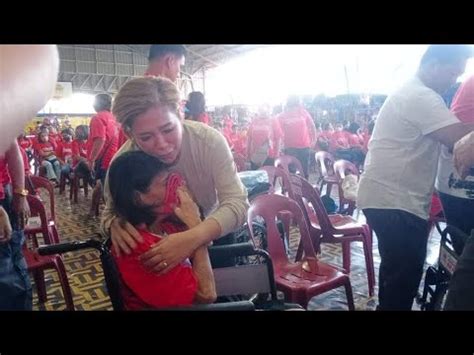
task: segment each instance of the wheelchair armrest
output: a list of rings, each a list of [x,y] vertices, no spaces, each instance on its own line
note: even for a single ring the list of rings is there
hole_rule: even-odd
[[[229,258],[241,256],[246,256],[258,254],[252,243],[248,242],[246,243],[241,243],[225,245],[213,246],[209,247],[208,249],[211,260],[214,258]]]

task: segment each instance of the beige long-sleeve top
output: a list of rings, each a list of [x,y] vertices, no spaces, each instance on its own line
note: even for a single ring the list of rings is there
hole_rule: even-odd
[[[238,176],[231,151],[223,135],[213,128],[199,122],[185,121],[183,125],[183,135],[181,151],[178,161],[170,170],[180,173],[185,179],[188,187],[198,204],[202,209],[206,218],[213,218],[220,226],[222,231],[221,235],[225,235],[233,231],[244,223],[249,205],[247,197],[247,191]],[[115,216],[113,203],[108,184],[108,176],[107,176],[104,189],[104,194],[106,205],[102,215],[101,226],[102,231],[105,235],[109,234],[111,223]],[[114,156],[115,158],[128,151],[140,149],[129,139]]]

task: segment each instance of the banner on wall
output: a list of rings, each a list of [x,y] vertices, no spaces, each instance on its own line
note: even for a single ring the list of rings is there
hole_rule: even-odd
[[[71,97],[73,92],[72,87],[72,83],[70,82],[57,82],[53,96],[54,99],[60,99],[67,98]]]

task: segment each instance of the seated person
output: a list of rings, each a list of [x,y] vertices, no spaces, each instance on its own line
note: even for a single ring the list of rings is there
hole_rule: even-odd
[[[46,175],[48,179],[54,182],[58,183],[60,178],[61,168],[60,163],[55,154],[56,146],[52,144],[49,140],[49,136],[47,130],[41,132],[38,136],[38,141],[35,147],[40,163],[46,170]]]
[[[132,253],[119,256],[113,252],[124,285],[123,296],[126,309],[131,310],[182,306],[197,303],[213,303],[216,299],[214,279],[206,245],[198,248],[192,258],[192,265],[187,260],[164,274],[153,273],[145,268],[139,257],[168,235],[191,228],[201,223],[199,210],[186,191],[182,178],[176,173],[171,174],[160,160],[140,151],[129,151],[114,160],[110,166],[109,175],[110,190],[114,204],[115,212],[139,231],[143,240]]]
[[[88,152],[88,145],[89,127],[86,125],[78,125],[75,130],[75,138],[72,142],[72,167],[73,173],[80,178],[84,178],[85,177],[90,184],[93,185],[93,179],[91,175],[91,171],[87,160]]]
[[[62,140],[58,143],[56,151],[58,159],[61,164],[61,173],[67,177],[70,175],[72,167],[73,160],[72,155],[73,157],[72,140],[74,132],[71,128],[67,128],[62,131]]]

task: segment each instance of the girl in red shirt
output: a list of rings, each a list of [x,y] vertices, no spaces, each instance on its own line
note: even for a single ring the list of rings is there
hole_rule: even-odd
[[[130,151],[116,158],[112,163],[109,170],[109,184],[115,210],[119,217],[135,226],[144,240],[130,254],[119,255],[116,249],[112,252],[121,275],[125,308],[129,310],[183,306],[195,303],[213,303],[216,298],[215,284],[206,246],[197,249],[191,261],[187,260],[164,274],[153,273],[144,266],[140,260],[141,255],[165,238],[173,238],[171,234],[186,230],[201,222],[199,210],[184,188],[182,178],[177,174],[170,174],[165,165],[158,159],[140,151]]]
[[[209,116],[205,110],[205,99],[204,94],[198,91],[194,91],[189,94],[188,99],[185,106],[185,119],[192,120],[204,123],[204,124],[211,125],[212,123]]]
[[[62,131],[62,139],[58,146],[56,151],[58,159],[62,165],[61,169],[61,173],[69,177],[72,168],[73,160],[73,152],[72,145],[73,145],[72,141],[73,133],[72,129],[67,128]]]
[[[92,183],[92,179],[91,172],[90,168],[87,162],[88,154],[88,145],[89,129],[87,125],[78,125],[75,130],[75,138],[72,143],[72,168],[75,174],[78,174],[79,177],[87,177],[90,183]]]
[[[46,131],[42,131],[38,136],[38,141],[35,147],[35,149],[39,158],[41,166],[45,167],[46,171],[46,175],[48,179],[58,184],[61,171],[60,163],[56,156],[55,151],[55,147],[49,140],[49,136]]]

